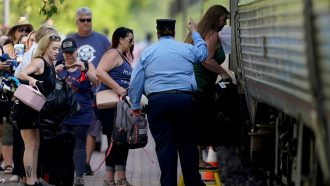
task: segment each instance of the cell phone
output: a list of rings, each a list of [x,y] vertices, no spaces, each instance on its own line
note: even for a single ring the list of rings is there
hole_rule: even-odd
[[[75,68],[81,66],[77,64],[74,64],[70,66],[64,66],[64,69],[67,70],[71,68]]]

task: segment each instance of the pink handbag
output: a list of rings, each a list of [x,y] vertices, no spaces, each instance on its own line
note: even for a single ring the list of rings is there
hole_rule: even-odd
[[[119,100],[119,95],[113,91],[109,89],[107,89],[96,93],[96,105],[98,109],[116,108],[117,103]]]
[[[31,86],[23,84],[21,84],[16,90],[14,94],[14,96],[26,105],[37,111],[40,111],[45,103],[46,101],[46,97],[40,92],[38,88],[36,89]]]

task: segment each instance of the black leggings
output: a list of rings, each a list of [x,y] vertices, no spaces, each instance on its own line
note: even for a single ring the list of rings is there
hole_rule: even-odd
[[[106,166],[111,169],[114,169],[116,166],[116,170],[125,170],[128,154],[129,149],[126,147],[124,147],[116,145],[112,145],[112,148],[109,155],[106,159]],[[110,147],[112,132],[114,124],[114,117],[115,109],[100,109],[98,113],[99,120],[101,121],[102,129],[103,134],[107,135],[108,143],[108,148]]]

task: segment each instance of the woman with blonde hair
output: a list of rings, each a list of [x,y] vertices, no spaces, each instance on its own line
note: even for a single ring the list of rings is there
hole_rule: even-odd
[[[54,63],[59,52],[61,42],[61,38],[57,35],[49,34],[42,37],[35,52],[34,58],[31,62],[23,71],[19,73],[19,78],[22,80],[27,80],[31,86],[37,86],[42,92],[46,97],[54,90],[55,86],[55,80],[56,76],[55,72]],[[24,166],[26,174],[26,186],[31,185],[39,185],[37,177],[37,168],[39,147],[40,143],[39,123],[40,113],[36,111],[21,103],[19,104],[25,109],[25,113],[29,113],[28,117],[22,118],[17,119],[17,125],[20,130],[24,143],[25,149],[23,157]]]

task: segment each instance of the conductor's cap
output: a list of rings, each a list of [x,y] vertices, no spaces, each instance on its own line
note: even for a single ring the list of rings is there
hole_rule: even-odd
[[[175,24],[176,20],[174,19],[157,19],[156,22],[157,23],[157,27],[155,27],[159,30],[162,30],[167,28],[168,29],[175,30]]]

